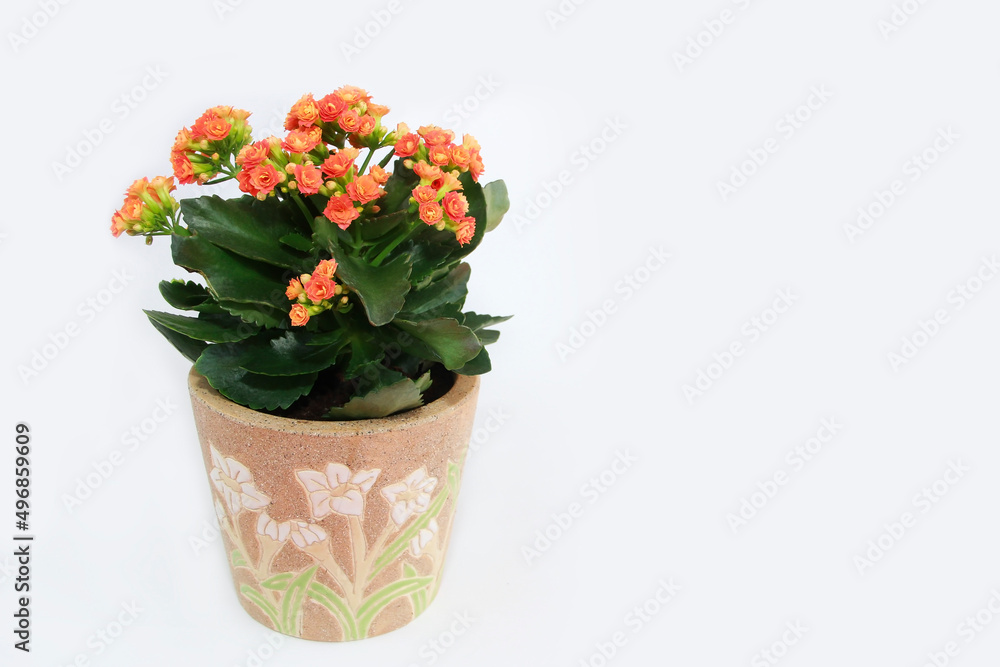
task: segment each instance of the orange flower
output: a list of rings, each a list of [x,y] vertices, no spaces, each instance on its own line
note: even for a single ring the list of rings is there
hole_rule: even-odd
[[[306,130],[294,130],[290,132],[280,146],[285,150],[292,153],[306,153],[314,149],[320,142],[322,130],[318,127],[314,126]]]
[[[307,195],[316,194],[323,183],[323,173],[312,164],[298,165],[297,163],[294,167],[294,175],[300,192]]]
[[[282,176],[271,163],[266,165],[259,165],[251,170],[249,174],[249,181],[257,191],[257,194],[268,194],[281,182]]]
[[[324,215],[332,222],[336,224],[342,229],[346,229],[350,226],[351,222],[359,217],[359,213],[354,206],[354,204],[347,195],[339,195],[341,196],[331,197],[324,211]]]
[[[123,219],[119,212],[115,212],[112,217],[111,224],[111,231],[114,237],[116,238],[120,236],[122,232],[126,231],[129,227],[128,223]]]
[[[421,181],[433,181],[442,177],[443,173],[440,167],[422,162],[414,163],[413,171],[420,177]]]
[[[360,118],[358,113],[352,109],[347,109],[338,117],[338,123],[342,130],[349,133],[353,133],[357,131],[360,125]]]
[[[423,186],[419,186],[413,189],[412,193],[414,198],[420,204],[436,201],[438,192],[435,188],[428,185]]]
[[[474,181],[478,182],[481,175],[485,170],[484,165],[478,153],[479,152],[474,152],[470,163],[469,170]]]
[[[463,246],[472,240],[476,229],[476,222],[474,217],[466,217],[460,220],[456,233],[456,238],[460,245]]]
[[[263,140],[244,146],[236,157],[236,164],[245,168],[254,168],[268,158],[271,146],[269,141]]]
[[[346,185],[346,190],[349,196],[354,200],[362,204],[366,204],[379,198],[385,194],[385,191],[379,187],[379,185],[371,175],[364,175]]]
[[[428,202],[420,205],[419,212],[420,219],[429,225],[435,225],[443,220],[443,210],[440,204],[433,202]]]
[[[421,126],[417,131],[429,146],[441,145],[451,143],[454,139],[454,133],[449,130],[444,130],[440,127],[431,125],[432,126]]]
[[[294,278],[289,281],[289,285],[286,289],[285,293],[288,299],[293,301],[306,292],[305,291],[300,281],[300,280]]]
[[[258,190],[251,181],[251,170],[244,168],[236,175],[241,191],[246,192],[254,196],[258,195]]]
[[[125,200],[122,207],[117,212],[125,221],[138,220],[141,216],[143,205],[142,200],[135,196],[128,196]]]
[[[192,135],[195,140],[207,139],[213,141],[220,141],[225,139],[233,125],[223,116],[227,114],[219,115],[219,111],[231,111],[231,107],[216,107],[206,111],[203,115],[198,118],[191,129]]]
[[[360,118],[357,133],[360,135],[370,135],[375,129],[377,123],[375,118],[367,114]]]
[[[335,296],[335,285],[330,278],[324,275],[314,273],[309,281],[305,284],[305,292],[307,297],[316,304]]]
[[[317,101],[318,113],[321,120],[325,122],[332,122],[336,120],[343,111],[347,109],[347,104],[341,96],[334,94],[330,94]]]
[[[399,157],[409,157],[414,155],[417,151],[419,147],[419,139],[418,135],[412,133],[408,133],[401,135],[395,146],[395,154]]]
[[[175,141],[172,148],[173,151],[183,151],[188,150],[192,139],[191,131],[186,128],[182,128],[175,137]]]
[[[368,102],[367,109],[370,114],[377,117],[381,117],[387,115],[390,110],[388,107]]]
[[[290,314],[291,324],[294,326],[302,326],[306,325],[310,318],[308,311],[303,304],[296,303],[291,308]]]
[[[348,174],[360,152],[357,148],[346,148],[339,151],[325,160],[322,166],[322,172],[331,178],[340,178]]]
[[[443,203],[445,211],[452,220],[458,221],[462,220],[465,215],[468,211],[469,205],[465,196],[457,192],[448,192],[443,199]]]
[[[193,184],[195,181],[193,166],[187,156],[183,152],[172,153],[170,160],[173,170],[174,175],[180,184]]]
[[[139,197],[148,190],[149,182],[147,178],[143,177],[136,180],[131,184],[127,190],[127,196],[134,197]]]
[[[470,151],[470,153],[478,152],[481,148],[480,144],[473,136],[469,134],[465,134],[463,137],[463,146]]]
[[[387,172],[379,165],[373,165],[370,170],[370,174],[379,185],[384,185],[389,180],[390,174]]]
[[[431,185],[441,191],[448,192],[460,190],[462,189],[462,184],[453,172],[444,172],[441,178],[434,181]]]
[[[341,98],[347,105],[355,105],[361,102],[369,102],[371,98],[365,90],[356,86],[346,85],[336,90],[335,94]]]
[[[434,164],[440,166],[445,166],[451,161],[451,151],[449,145],[432,145],[434,146],[429,146],[428,155],[429,160]]]
[[[284,127],[289,131],[313,126],[319,118],[319,109],[311,93],[305,95],[296,102],[291,108],[285,120]]]
[[[320,275],[324,276],[332,280],[338,265],[335,260],[330,259],[328,260],[321,260],[314,271],[312,276]]]
[[[468,148],[464,146],[452,146],[450,152],[451,162],[458,166],[463,171],[468,169],[470,165],[472,155]]]

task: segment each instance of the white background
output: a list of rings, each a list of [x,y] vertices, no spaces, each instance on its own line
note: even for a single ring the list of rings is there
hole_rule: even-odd
[[[478,425],[502,411],[503,425],[479,443],[468,463],[443,588],[426,614],[405,629],[371,640],[336,646],[288,639],[263,664],[482,665],[767,665],[766,648],[784,665],[922,665],[935,653],[938,664],[987,667],[1000,656],[1000,617],[986,607],[1000,586],[1000,464],[996,425],[1000,280],[976,282],[1000,251],[996,187],[1000,4],[980,0],[905,2],[912,16],[896,13],[890,0],[825,3],[773,0],[655,3],[588,1],[554,20],[557,2],[452,3],[400,0],[390,21],[356,54],[342,50],[388,2],[214,3],[53,2],[46,20],[37,0],[5,3],[2,53],[5,205],[0,224],[4,299],[3,458],[0,468],[0,544],[13,544],[13,424],[29,422],[33,435],[32,654],[12,650],[12,547],[0,550],[0,663],[7,665],[254,665],[268,632],[239,608],[223,556],[186,394],[187,363],[148,324],[140,309],[163,307],[155,284],[184,274],[170,264],[168,243],[111,238],[108,220],[134,178],[166,173],[172,137],[210,105],[231,104],[254,111],[254,126],[272,131],[298,96],[358,84],[393,109],[389,122],[442,123],[478,136],[490,179],[507,180],[512,212],[473,257],[471,309],[515,316],[492,351],[495,370],[483,379]],[[824,418],[843,426],[802,469],[785,457],[816,434]],[[71,511],[65,501],[117,449],[124,461]],[[153,415],[159,400],[175,407],[134,451],[122,437]],[[662,579],[681,591],[640,625],[628,614],[657,594]],[[939,309],[945,320],[901,366],[890,361]],[[582,490],[622,453],[637,460],[600,493]],[[932,503],[914,497],[944,477],[951,463],[968,469]],[[116,622],[123,604],[141,608],[134,622],[108,644],[97,638]],[[22,377],[34,354],[62,340],[36,375]],[[782,289],[795,301],[775,322],[768,311]],[[735,169],[753,173],[735,192],[719,193]],[[644,269],[652,247],[672,256],[658,271]],[[759,506],[744,526],[732,524],[745,499]],[[701,373],[714,375],[690,401],[684,391]],[[566,529],[555,522],[575,502],[583,511]],[[854,232],[860,206],[883,214]],[[474,619],[460,637],[450,635],[456,613]],[[105,292],[116,271],[129,277],[120,294]],[[885,210],[876,205],[895,180],[900,193]],[[897,538],[885,532],[906,513],[914,518]],[[880,539],[887,551],[870,565],[860,562]],[[110,119],[114,132],[92,141],[101,120]],[[982,610],[980,632],[959,625]],[[754,316],[771,322],[751,340]],[[738,341],[744,354],[729,361],[724,352]],[[622,632],[610,662],[600,654]],[[969,301],[955,289],[979,289]]]

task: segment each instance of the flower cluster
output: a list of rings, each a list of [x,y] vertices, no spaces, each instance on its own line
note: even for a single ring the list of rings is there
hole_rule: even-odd
[[[206,183],[223,172],[229,175],[235,170],[230,161],[232,155],[250,140],[252,130],[246,121],[251,113],[228,106],[218,106],[210,109],[200,116],[190,128],[182,128],[177,135],[170,156],[175,176],[180,184]]]
[[[179,219],[177,203],[170,195],[175,183],[209,185],[235,179],[241,191],[263,201],[272,198],[301,212],[308,229],[297,235],[301,241],[319,243],[315,238],[339,244],[342,250],[373,268],[420,243],[420,236],[440,238],[426,227],[452,233],[460,247],[476,239],[477,215],[484,215],[482,189],[478,184],[484,169],[479,142],[467,133],[458,141],[454,132],[431,124],[412,131],[404,122],[391,129],[382,123],[390,108],[374,103],[366,89],[346,85],[318,99],[310,93],[297,100],[284,119],[285,136],[252,140],[249,112],[229,106],[213,106],[177,134],[170,157],[174,178],[140,179],[130,189],[123,205],[112,217],[112,233],[151,236],[164,234],[191,235]],[[294,327],[306,326],[310,318],[333,308],[345,313],[351,306],[345,286],[334,283],[335,261],[324,259],[314,271],[291,280],[285,293],[293,304],[288,315]],[[313,258],[328,257],[335,254],[330,247],[317,248]],[[385,168],[396,157],[396,178]],[[294,266],[294,274],[311,264]],[[366,229],[368,222],[382,222]],[[258,211],[275,210],[263,205]]]
[[[337,266],[336,260],[321,260],[311,275],[306,273],[297,278],[291,279],[285,293],[288,299],[295,302],[290,311],[291,325],[296,326],[305,326],[311,317],[337,306],[343,308],[349,304],[343,285],[339,285],[333,281]]]
[[[145,178],[138,179],[128,188],[122,207],[112,215],[111,232],[116,238],[124,232],[129,235],[143,234],[150,235],[169,233],[176,223],[178,204],[170,193],[175,190],[176,186],[172,177],[159,176],[149,180]]]
[[[420,178],[419,185],[412,190],[411,207],[418,211],[420,220],[440,230],[447,229],[454,232],[460,245],[470,242],[475,234],[476,218],[467,215],[469,206],[465,197],[459,191],[463,188],[459,179],[459,173],[469,172],[476,183],[484,170],[479,143],[469,134],[464,135],[462,144],[454,144],[454,132],[435,126],[421,126],[417,133],[412,133],[405,124],[400,124],[396,130],[399,137],[395,146],[395,155],[408,159],[403,163]]]

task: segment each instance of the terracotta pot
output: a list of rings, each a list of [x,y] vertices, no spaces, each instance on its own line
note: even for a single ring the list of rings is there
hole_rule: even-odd
[[[471,434],[479,386],[478,377],[457,376],[453,387],[442,397],[418,409],[381,419],[335,422],[293,420],[260,413],[231,402],[212,389],[205,378],[191,370],[189,385],[196,425],[238,597],[245,610],[261,623],[287,635],[316,640],[345,641],[383,634],[407,624],[425,609],[437,592],[455,510],[461,472]]]

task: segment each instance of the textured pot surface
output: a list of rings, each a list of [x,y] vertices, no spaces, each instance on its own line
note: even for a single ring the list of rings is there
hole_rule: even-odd
[[[293,420],[260,413],[235,404],[214,391],[205,378],[191,370],[189,386],[197,429],[239,601],[249,614],[263,624],[285,634],[314,640],[343,641],[378,635],[402,627],[422,612],[437,592],[451,528],[462,467],[471,434],[479,385],[478,377],[459,376],[446,395],[418,409],[381,419],[335,422]]]

